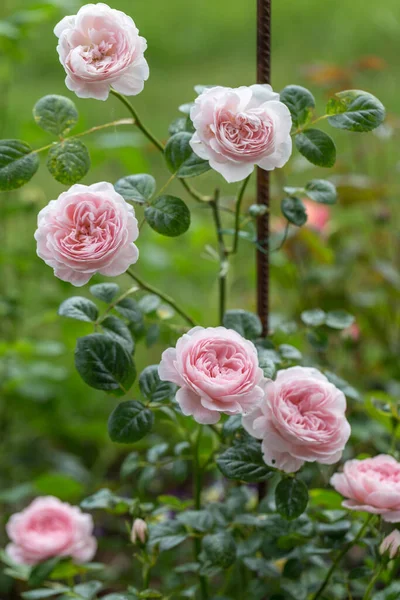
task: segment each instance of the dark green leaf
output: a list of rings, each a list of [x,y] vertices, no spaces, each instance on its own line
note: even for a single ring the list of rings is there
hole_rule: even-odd
[[[176,390],[175,384],[165,381],[161,381],[159,377],[157,365],[150,365],[143,370],[139,378],[139,387],[141,392],[145,398],[153,402],[161,402],[170,400],[174,397]]]
[[[278,568],[270,561],[268,561],[264,558],[260,557],[246,557],[243,561],[246,566],[252,571],[256,572],[259,577],[264,577],[277,578],[280,576],[280,572]]]
[[[73,296],[62,303],[59,308],[58,313],[60,315],[82,321],[91,322],[97,321],[98,313],[97,306],[90,300],[86,298],[77,296]]]
[[[170,550],[184,541],[187,537],[187,533],[183,525],[175,520],[168,520],[168,521],[152,524],[149,527],[149,539],[148,543],[150,548],[157,546],[161,552],[162,551]]]
[[[75,364],[78,371],[84,381],[89,385],[94,388],[116,393],[118,395],[124,394],[131,386],[134,381],[136,374],[134,364],[130,355],[126,348],[115,340],[106,335],[95,333],[78,339],[75,354]]]
[[[329,124],[336,128],[349,130],[355,132],[366,132],[374,129],[381,125],[385,117],[385,109],[381,102],[371,94],[360,90],[346,90],[335,94],[329,101],[327,107],[327,114],[331,115],[328,119]]]
[[[33,567],[29,576],[28,583],[30,587],[35,587],[39,585],[48,578],[61,559],[61,557],[57,556],[49,559],[43,562],[39,563]]]
[[[182,523],[187,527],[196,531],[202,532],[206,532],[212,530],[214,526],[214,520],[211,513],[207,510],[187,510],[181,513],[177,516],[177,520]]]
[[[336,147],[331,137],[320,130],[314,129],[308,129],[301,133],[295,136],[295,141],[296,147],[303,156],[310,162],[315,165],[323,167],[331,167],[335,164],[336,158]]]
[[[248,436],[242,441],[232,446],[217,457],[217,465],[223,474],[230,479],[241,480],[250,483],[263,481],[271,477],[273,471],[264,463],[260,445],[255,439]]]
[[[324,324],[326,318],[326,314],[322,309],[317,308],[317,309],[308,310],[301,312],[301,318],[304,324],[311,327],[318,327]]]
[[[192,150],[190,143],[193,134],[186,132],[181,132],[175,134],[169,139],[165,148],[165,156],[167,164],[172,173],[176,173],[178,177],[188,178],[202,174],[210,169],[209,163],[196,155]]]
[[[68,139],[55,145],[49,150],[47,162],[48,169],[54,178],[61,183],[65,185],[72,185],[82,179],[88,173],[90,166],[90,157],[87,148],[80,140],[74,139]]]
[[[191,222],[189,209],[183,201],[176,197],[168,195],[164,195],[157,198],[150,206],[146,207],[144,214],[147,221],[152,228],[159,233],[171,237],[175,237],[181,235],[187,231]]]
[[[236,310],[229,310],[224,314],[223,321],[223,325],[227,328],[234,330],[244,337],[251,340],[259,337],[262,333],[262,325],[258,316],[254,314],[241,309]]]
[[[306,485],[301,480],[293,478],[283,478],[276,487],[275,493],[276,509],[283,517],[289,520],[297,518],[306,510],[308,502],[308,491]]]
[[[325,204],[334,204],[337,200],[337,194],[335,185],[329,181],[320,179],[314,179],[307,183],[305,187],[305,192],[308,197],[314,201]]]
[[[104,330],[104,334],[112,338],[118,342],[122,345],[126,347],[127,351],[132,354],[134,347],[134,342],[130,331],[126,324],[122,320],[115,316],[111,315],[105,318],[101,323],[101,326]]]
[[[27,183],[33,176],[36,172],[39,166],[39,158],[29,145],[22,141],[12,139],[0,140],[0,191],[8,191],[16,189]]]
[[[232,535],[228,532],[220,532],[213,534],[209,534],[204,537],[202,541],[202,552],[207,562],[208,562],[213,566],[218,566],[227,569],[236,561],[236,544]]]
[[[76,585],[73,589],[75,593],[86,600],[93,600],[98,592],[102,589],[103,585],[100,581],[90,581],[89,582]]]
[[[98,284],[90,286],[90,293],[97,298],[108,304],[112,302],[112,301],[118,293],[120,289],[118,284],[112,283],[102,283]]]
[[[235,434],[242,426],[242,419],[241,415],[232,415],[228,417],[228,418],[224,423],[222,429],[222,433],[224,437],[231,436]]]
[[[335,311],[331,311],[327,313],[325,322],[328,327],[336,329],[344,329],[352,325],[355,320],[354,316],[350,314],[343,310],[337,310]]]
[[[311,109],[315,107],[315,99],[311,92],[307,89],[301,86],[293,85],[288,85],[280,92],[280,101],[284,103],[288,107],[292,117],[293,124],[296,128],[301,126],[306,123],[311,112]]]
[[[140,309],[138,302],[130,298],[123,298],[115,307],[116,311],[118,312],[130,322],[135,323],[141,323],[143,320],[143,315]]]
[[[154,193],[156,189],[156,181],[151,175],[145,174],[138,174],[134,175],[129,175],[118,180],[114,186],[116,191],[127,201],[136,202],[142,204],[148,201]]]
[[[299,227],[305,224],[307,220],[307,213],[305,207],[303,203],[300,199],[296,197],[291,197],[290,196],[283,198],[281,204],[281,209],[282,213],[289,222]]]
[[[152,429],[154,421],[154,416],[151,410],[147,408],[141,403],[134,400],[119,403],[110,416],[108,422],[108,432],[112,441],[126,444],[133,443],[143,438]]]
[[[74,127],[78,120],[78,112],[73,101],[66,97],[58,95],[46,95],[37,102],[33,109],[33,115],[36,122],[42,129],[56,135],[65,135]]]
[[[84,510],[94,510],[99,509],[106,510],[113,513],[119,514],[123,514],[129,511],[134,505],[135,501],[125,498],[120,497],[114,494],[108,489],[104,488],[99,490],[94,494],[84,499],[80,505]]]

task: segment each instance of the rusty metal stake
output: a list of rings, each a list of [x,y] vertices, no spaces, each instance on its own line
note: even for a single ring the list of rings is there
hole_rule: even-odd
[[[259,247],[256,252],[257,270],[257,311],[262,323],[264,336],[268,334],[269,326],[269,211],[266,214],[258,217],[257,224],[257,237]],[[270,83],[271,57],[271,0],[257,0],[257,81],[262,84]],[[258,168],[257,177],[257,203],[265,206],[269,208],[269,172]]]

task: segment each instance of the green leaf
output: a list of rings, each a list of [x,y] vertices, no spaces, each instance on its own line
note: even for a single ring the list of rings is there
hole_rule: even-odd
[[[67,317],[82,321],[91,322],[97,321],[98,313],[97,306],[90,300],[86,298],[77,296],[73,296],[64,301],[59,307],[58,314],[61,316]]]
[[[94,510],[99,509],[108,511],[117,514],[123,514],[127,512],[135,505],[135,501],[125,498],[120,497],[114,494],[109,489],[105,488],[99,490],[94,494],[84,499],[79,505],[85,510]]]
[[[151,524],[149,527],[149,539],[148,544],[150,548],[157,546],[160,551],[166,551],[175,547],[187,539],[187,532],[182,524],[175,520],[169,520],[159,523]]]
[[[193,530],[201,532],[206,532],[211,530],[214,526],[214,520],[212,514],[207,510],[187,510],[177,516],[177,520],[182,523],[187,527]]]
[[[310,91],[302,86],[294,85],[288,85],[280,92],[280,101],[284,103],[288,107],[292,117],[293,125],[297,128],[305,124],[307,121],[311,112],[311,109],[315,107],[315,101],[314,97]]]
[[[119,404],[110,415],[108,422],[108,432],[110,437],[113,442],[128,444],[136,442],[144,437],[153,428],[154,418],[153,412],[138,401],[130,400]]]
[[[47,166],[49,171],[56,180],[65,185],[72,185],[81,180],[87,173],[90,167],[90,157],[87,148],[80,140],[74,139],[68,139],[55,145],[49,150],[47,162]]]
[[[251,340],[252,340],[262,335],[262,325],[258,316],[254,314],[241,309],[229,310],[224,314],[223,321],[223,325],[227,328],[234,330],[244,337]]]
[[[194,153],[190,145],[192,134],[187,132],[180,132],[172,136],[168,141],[165,148],[165,156],[168,167],[172,172],[177,174],[177,177],[187,178],[199,175],[211,169],[209,162],[202,159]]]
[[[303,203],[300,199],[296,197],[291,197],[289,196],[282,199],[281,205],[281,209],[282,213],[289,222],[299,227],[305,224],[307,220],[307,213],[305,207]]]
[[[130,355],[126,348],[115,340],[106,335],[95,333],[78,339],[75,354],[75,364],[78,371],[83,380],[93,388],[115,393],[117,395],[122,395],[130,388],[135,379],[136,372],[134,364]]]
[[[39,563],[33,567],[30,573],[28,581],[29,586],[35,587],[39,585],[50,576],[51,573],[60,561],[61,557],[57,556],[49,559],[43,562]]]
[[[115,310],[118,312],[130,322],[137,323],[141,323],[143,319],[143,315],[140,309],[138,302],[131,298],[124,298],[115,306]]]
[[[321,309],[317,308],[317,309],[308,310],[301,312],[301,319],[306,326],[313,327],[318,327],[324,324],[326,317],[326,313]]]
[[[83,485],[78,481],[69,475],[57,472],[47,472],[37,477],[34,481],[36,492],[42,495],[53,495],[65,501],[73,501],[81,497],[83,490]]]
[[[264,481],[271,477],[274,472],[264,463],[260,444],[253,438],[246,436],[243,441],[237,443],[229,448],[217,457],[217,465],[221,472],[229,479],[244,481],[248,483]]]
[[[381,102],[373,95],[364,91],[358,90],[346,90],[337,93],[329,101],[327,105],[327,114],[331,115],[328,119],[329,124],[338,129],[343,129],[355,132],[365,132],[373,130],[383,123],[385,116],[385,109]]]
[[[302,353],[295,347],[291,345],[287,344],[281,344],[279,347],[279,351],[283,359],[293,361],[298,361],[302,360]]]
[[[123,462],[121,466],[120,472],[122,478],[126,478],[135,473],[139,466],[140,458],[138,452],[130,452],[126,457]]]
[[[139,387],[141,392],[145,398],[153,402],[161,402],[171,400],[174,396],[177,388],[173,383],[165,381],[161,381],[159,377],[157,365],[150,365],[143,370],[139,378]]]
[[[310,162],[315,165],[323,167],[331,167],[335,164],[336,158],[336,147],[331,137],[320,130],[310,128],[295,136],[295,144],[300,153]]]
[[[316,202],[326,204],[334,204],[337,200],[337,193],[335,185],[329,181],[320,179],[314,179],[306,184],[305,188],[305,192],[308,198]]]
[[[191,219],[189,210],[185,203],[180,199],[176,197],[168,195],[164,195],[157,198],[150,206],[146,207],[144,214],[146,220],[153,229],[164,236],[174,237],[181,235],[187,231],[190,225]]]
[[[141,310],[144,314],[149,314],[156,311],[160,305],[161,301],[160,297],[155,294],[147,294],[138,300],[138,305]]]
[[[118,342],[125,347],[130,354],[132,354],[134,349],[134,342],[130,331],[126,324],[122,320],[115,316],[111,315],[105,318],[101,323],[101,326],[105,334]]]
[[[344,329],[351,326],[355,320],[354,316],[343,310],[337,310],[335,311],[331,311],[327,313],[325,322],[328,327],[335,329]]]
[[[36,172],[39,166],[39,158],[29,145],[22,141],[13,139],[8,139],[4,140],[0,140],[0,191],[9,191],[21,187],[29,181]]]
[[[204,537],[202,541],[202,553],[207,562],[214,566],[218,566],[227,569],[236,561],[236,544],[232,535],[228,532],[220,532],[213,534],[209,534]]]
[[[76,585],[73,589],[74,593],[78,594],[78,595],[86,600],[93,600],[98,592],[102,589],[103,585],[100,581],[90,581],[89,582]]]
[[[93,296],[102,301],[108,304],[112,302],[112,301],[118,293],[120,289],[119,284],[111,283],[101,283],[99,284],[95,284],[90,287],[90,292]]]
[[[60,586],[55,589],[44,588],[23,592],[21,593],[21,597],[25,600],[40,600],[44,598],[48,598],[53,597],[65,592],[69,592],[69,588],[64,586]]]
[[[127,201],[136,202],[140,204],[143,204],[149,200],[155,192],[156,188],[156,181],[151,175],[145,174],[137,174],[135,175],[129,175],[118,180],[114,186],[116,191]]]
[[[278,484],[275,491],[275,496],[276,508],[279,514],[289,520],[297,518],[306,510],[308,502],[308,491],[306,485],[301,480],[293,478],[284,478]]]
[[[262,370],[263,370],[264,376],[269,379],[272,379],[276,371],[276,367],[274,362],[271,358],[269,352],[261,348],[257,348],[258,353],[259,365]]]
[[[36,122],[41,128],[48,132],[58,135],[65,135],[74,127],[78,120],[78,112],[73,101],[66,97],[59,95],[46,95],[37,102],[33,109],[33,115]]]

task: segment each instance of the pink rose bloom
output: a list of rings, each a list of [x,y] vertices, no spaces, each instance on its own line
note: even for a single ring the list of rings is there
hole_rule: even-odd
[[[289,473],[298,471],[305,462],[318,462],[324,464],[333,464],[339,460],[350,435],[350,426],[345,416],[346,402],[344,394],[331,383],[317,369],[298,366],[278,371],[275,381],[270,380],[265,382],[265,397],[256,410],[243,418],[243,425],[247,432],[254,437],[262,440],[262,447],[265,463],[270,466]]]
[[[311,227],[321,233],[325,232],[328,223],[330,219],[331,214],[330,209],[328,206],[311,201],[307,200],[302,200],[306,208],[307,216],[307,226]]]
[[[141,37],[133,20],[123,12],[111,8],[104,3],[83,5],[76,15],[64,17],[54,28],[54,33],[59,39],[57,49],[60,61],[67,73],[65,85],[79,97],[107,100],[111,86],[118,92],[128,95],[135,95],[141,92],[149,75],[149,69],[144,55],[147,45],[145,38]]]
[[[330,481],[331,485],[340,493],[347,498],[342,505],[347,509],[367,512],[381,515],[383,520],[389,522],[400,522],[400,463],[390,455],[378,455],[377,457],[360,460],[349,460],[344,464],[343,472],[334,474]]]
[[[381,555],[388,553],[390,559],[394,559],[397,555],[399,550],[400,544],[400,532],[395,528],[389,535],[385,537],[380,546],[379,549]]]
[[[63,502],[52,496],[38,497],[24,510],[11,516],[6,527],[11,542],[6,549],[7,554],[18,564],[33,565],[55,556],[70,557],[79,562],[86,562],[91,560],[95,554],[97,547],[97,543],[93,534],[93,521],[90,515],[82,513],[80,509]]]
[[[257,352],[254,344],[233,330],[222,327],[211,328],[195,327],[177,341],[176,348],[170,348],[163,352],[159,370],[160,380],[176,383],[180,388],[175,396],[184,415],[192,415],[197,422],[203,424],[213,424],[219,421],[221,412],[230,415],[245,413],[254,408],[263,396],[263,392],[260,383],[263,378],[263,373],[258,364]]]
[[[55,276],[78,287],[86,284],[95,273],[110,276],[116,276],[125,272],[129,266],[138,260],[138,250],[134,243],[138,236],[138,226],[133,207],[118,194],[110,183],[103,182],[88,186],[77,184],[61,194],[57,200],[53,200],[39,212],[37,229],[35,235],[38,256],[54,269]]]
[[[288,108],[280,100],[279,94],[272,91],[272,87],[266,84],[235,88],[215,87],[206,90],[198,96],[192,109],[190,115],[196,130],[191,141],[191,147],[196,154],[203,159],[208,160],[211,167],[223,175],[228,182],[234,182],[242,180],[252,173],[255,165],[269,171],[282,166],[288,161],[292,151],[292,143],[290,133],[292,121]]]

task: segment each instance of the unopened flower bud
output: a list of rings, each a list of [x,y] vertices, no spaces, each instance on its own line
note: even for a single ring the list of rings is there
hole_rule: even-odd
[[[146,523],[142,518],[138,518],[134,520],[132,528],[131,533],[130,539],[133,544],[137,544],[139,542],[145,545],[148,535],[148,528]]]
[[[399,550],[400,544],[400,530],[394,529],[389,535],[385,537],[380,546],[379,550],[382,555],[388,553],[390,559],[394,559],[397,555]]]

